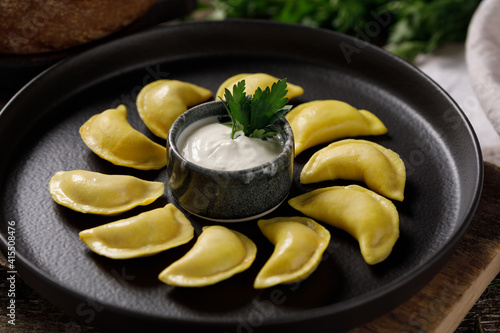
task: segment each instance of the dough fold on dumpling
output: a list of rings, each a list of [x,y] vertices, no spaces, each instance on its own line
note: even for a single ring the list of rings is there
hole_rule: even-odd
[[[121,213],[140,205],[147,205],[153,202],[164,193],[165,186],[162,182],[147,181],[128,175],[110,175],[83,170],[74,170],[72,171],[59,171],[54,174],[49,183],[49,190],[53,199],[59,204],[79,212],[103,215],[113,215]]]
[[[256,245],[246,236],[238,232],[222,226],[215,225],[213,226],[205,226],[202,232],[193,246],[185,255],[162,271],[159,275],[159,280],[170,285],[185,287],[201,287],[211,285],[217,283],[245,270],[252,265],[255,258],[257,250]]]
[[[307,149],[317,145],[330,142],[340,138],[375,135],[381,135],[387,133],[387,129],[380,119],[370,112],[365,110],[359,110],[352,106],[344,102],[336,100],[318,100],[301,104],[293,108],[285,117],[292,128],[294,135],[296,156]]]
[[[349,180],[362,181],[372,190],[388,198],[400,201],[404,200],[404,191],[406,179],[406,172],[404,163],[397,153],[376,143],[364,140],[348,139],[335,142],[317,151],[304,166],[300,175],[300,182],[304,184],[319,182],[328,180],[343,179]]]
[[[226,87],[231,93],[234,85],[240,81],[245,80],[245,93],[248,95],[253,95],[256,89],[260,87],[263,91],[267,87],[271,88],[272,85],[280,79],[274,76],[264,73],[242,73],[233,76],[225,80],[220,86],[217,91],[216,96],[217,100],[221,99],[225,99],[224,95]],[[287,82],[287,89],[288,91],[286,97],[289,99],[302,95],[304,92],[303,88],[297,85]]]
[[[166,140],[170,128],[174,121],[184,112],[190,107],[194,106],[208,100],[212,97],[212,92],[205,88],[191,83],[175,80],[169,80],[165,79],[155,81],[144,86],[139,93],[136,102],[138,112],[145,125],[157,136]]]
[[[172,204],[167,204],[165,207],[156,209],[128,218],[109,223],[93,228],[84,230],[79,233],[80,238],[91,250],[100,255],[115,259],[126,259],[153,255],[171,248],[179,246],[188,242],[194,237],[194,229],[190,221],[185,217],[183,213]]]
[[[121,105],[114,109],[109,109],[93,116],[81,126],[80,131],[81,136],[86,145],[95,153],[102,158],[116,165],[124,166],[142,170],[160,169],[166,165],[166,148],[154,142],[143,134],[133,128],[129,123],[127,119],[127,111],[125,105]]]
[[[307,216],[331,225],[347,232],[359,242],[361,253],[366,263],[373,265],[381,262],[388,257],[399,236],[399,216],[394,204],[389,200],[372,191],[356,185],[345,186],[337,186],[322,188],[303,194],[289,200],[290,206]]]
[[[322,256],[328,245],[330,240],[330,234],[328,230],[310,218],[295,216],[297,217],[279,217],[266,220],[259,220],[258,225],[262,232],[275,246],[275,248],[271,256],[259,272],[254,282],[254,288],[259,289],[265,288],[284,283],[291,283],[303,280],[310,276],[314,272],[321,260]]]

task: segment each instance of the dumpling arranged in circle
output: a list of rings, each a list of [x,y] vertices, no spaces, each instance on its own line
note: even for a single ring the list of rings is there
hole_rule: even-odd
[[[328,230],[310,218],[297,216],[295,217],[279,217],[266,220],[259,220],[258,225],[263,234],[276,246],[271,256],[267,261],[258,274],[254,282],[254,288],[259,289],[266,288],[284,283],[294,283],[305,279],[313,273],[321,261],[322,256],[328,245],[330,240],[330,234]]]
[[[387,129],[380,119],[371,112],[364,110],[359,110],[345,102],[334,100],[320,100],[303,103],[293,108],[285,117],[290,124],[294,133],[295,147],[295,155],[297,156],[303,151],[319,144],[328,143],[341,138],[361,136],[380,135],[387,133]]]
[[[255,259],[257,250],[256,245],[246,236],[241,233],[227,228],[223,226],[214,225],[204,227],[202,232],[193,246],[185,255],[162,271],[159,275],[159,280],[170,285],[185,287],[201,287],[214,284],[229,278],[249,268]]]
[[[94,252],[100,255],[114,259],[126,259],[153,255],[171,248],[179,246],[188,242],[194,237],[194,229],[191,223],[184,215],[181,211],[172,204],[167,204],[166,206],[145,212],[135,216],[81,231],[79,234],[80,239]]]
[[[225,88],[232,92],[232,87],[240,81],[245,80],[245,91],[246,95],[253,95],[253,94],[257,88],[261,88],[263,91],[267,87],[272,88],[270,87],[280,79],[274,76],[264,73],[242,73],[233,76],[225,80],[220,86],[217,91],[216,96],[216,100],[224,99]],[[287,82],[287,88],[288,92],[286,96],[289,99],[302,95],[304,92],[303,88],[297,85]]]
[[[304,184],[313,183],[329,180],[342,179],[359,181],[363,181],[370,189],[388,198],[400,201],[404,200],[404,191],[406,180],[406,171],[404,163],[397,153],[376,143],[364,140],[348,139],[335,142],[317,151],[304,166],[300,175],[300,182]]]
[[[166,139],[168,135],[168,131],[175,120],[190,107],[191,107],[206,101],[212,97],[212,92],[206,88],[190,83],[177,80],[169,80],[165,79],[155,81],[144,86],[138,95],[136,102],[138,112],[142,120],[152,133],[161,138]]]
[[[356,185],[345,186],[337,186],[322,188],[300,195],[289,200],[289,205],[305,215],[314,219],[331,225],[347,232],[359,242],[361,253],[366,263],[372,265],[384,261],[389,255],[399,236],[399,215],[393,203],[389,200],[372,191]]]
[[[59,171],[54,174],[49,183],[49,190],[52,197],[57,203],[76,211],[83,213],[88,213],[102,215],[115,215],[129,210],[140,205],[147,205],[153,202],[163,194],[165,186],[162,182],[147,181],[128,175],[110,175],[83,170],[74,170],[72,171]]]
[[[87,146],[95,153],[102,158],[116,165],[124,166],[142,170],[161,169],[166,165],[166,148],[156,143],[143,134],[132,127],[127,120],[127,111],[125,105],[121,105],[114,109],[109,109],[93,116],[80,127],[80,135]]]

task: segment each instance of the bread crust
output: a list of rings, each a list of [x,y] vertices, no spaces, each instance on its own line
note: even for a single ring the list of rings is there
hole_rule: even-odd
[[[102,38],[120,30],[145,14],[156,0],[22,0],[1,0],[0,5],[0,53],[7,54],[34,54],[58,51],[93,41]]]

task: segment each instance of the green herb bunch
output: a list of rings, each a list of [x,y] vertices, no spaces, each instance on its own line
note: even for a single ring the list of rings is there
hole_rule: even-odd
[[[481,0],[341,0],[211,0],[200,3],[199,8],[211,8],[212,12],[211,19],[237,18],[252,18],[267,19],[329,29],[357,37],[374,44],[384,47],[393,53],[409,61],[413,61],[417,55],[433,52],[438,46],[448,42],[464,42],[469,24],[473,14]],[[375,25],[378,30],[375,35],[371,29]]]
[[[277,126],[276,122],[287,114],[292,106],[287,104],[288,100],[286,96],[287,92],[287,79],[276,81],[270,88],[268,87],[264,90],[257,88],[253,95],[246,95],[245,90],[245,80],[240,81],[234,85],[232,93],[226,88],[223,102],[228,112],[232,122],[232,126],[231,139],[234,139],[237,132],[242,131],[245,136],[256,138],[262,138],[271,137],[281,132],[281,129]]]

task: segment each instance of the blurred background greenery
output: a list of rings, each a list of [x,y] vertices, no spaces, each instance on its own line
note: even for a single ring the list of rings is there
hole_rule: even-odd
[[[465,42],[468,26],[474,12],[481,0],[199,0],[197,9],[192,15],[211,20],[222,20],[228,18],[247,18],[266,19],[284,22],[301,24],[314,27],[329,29],[357,37],[383,47],[395,54],[411,62],[420,54],[430,53],[440,46],[448,42]]]

